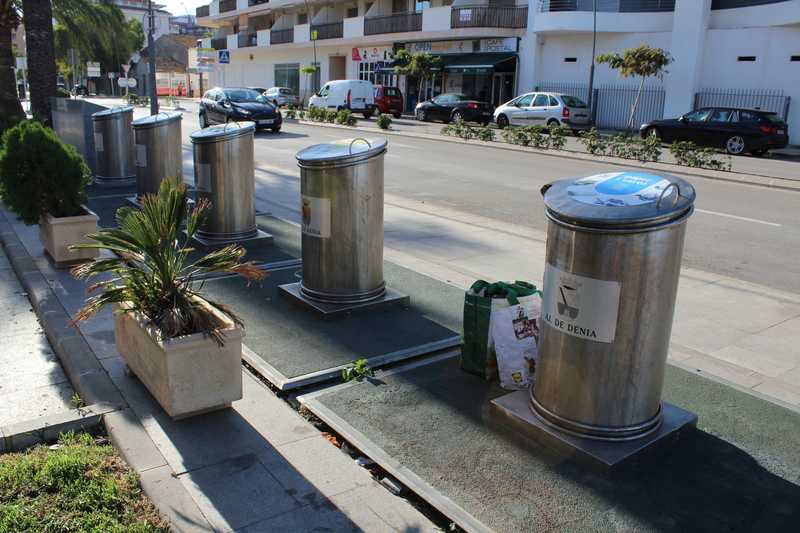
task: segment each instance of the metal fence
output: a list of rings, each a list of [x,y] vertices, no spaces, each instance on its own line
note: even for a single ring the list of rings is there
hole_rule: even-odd
[[[623,130],[627,128],[628,120],[631,108],[636,98],[638,86],[618,84],[606,84],[595,87],[592,105],[592,113],[595,125],[601,129]],[[665,92],[662,86],[645,86],[642,91],[634,118],[634,124],[635,128],[648,121],[662,118],[665,100]],[[588,101],[588,85],[572,82],[543,82],[537,86],[536,90],[568,94]]]
[[[221,13],[235,10],[237,6],[236,0],[220,0],[218,6],[219,13]]]
[[[294,39],[294,27],[286,29],[278,30],[271,30],[270,35],[270,44],[273,45],[289,43],[292,43]]]
[[[753,6],[765,5],[783,2],[788,0],[712,0],[711,10],[718,10]]]
[[[451,28],[493,27],[494,28],[525,28],[527,25],[528,6],[499,7],[493,6],[459,6],[451,9]]]
[[[196,17],[206,17],[210,15],[210,8],[207,4],[206,6],[200,6],[196,8]]]
[[[422,12],[412,12],[414,13],[395,14],[387,16],[369,17],[364,19],[364,35],[374,35],[378,34],[422,31]]]
[[[695,109],[703,107],[723,106],[728,107],[755,108],[778,113],[784,121],[788,121],[790,97],[781,90],[775,90],[765,89],[761,90],[743,89],[704,89],[695,94],[694,105]]]
[[[317,33],[316,39],[320,40],[336,38],[342,38],[343,34],[343,20],[338,22],[328,23],[313,25],[310,27],[312,32],[316,31]]]
[[[596,5],[597,11],[604,12],[674,12],[675,0],[597,0]],[[539,12],[593,11],[594,4],[593,0],[539,0]]]

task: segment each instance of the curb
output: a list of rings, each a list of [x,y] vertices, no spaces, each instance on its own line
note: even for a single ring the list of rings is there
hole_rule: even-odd
[[[76,391],[90,406],[74,410],[83,413],[77,417],[74,412],[63,413],[8,425],[0,429],[1,442],[0,453],[30,446],[38,442],[54,440],[60,432],[91,428],[103,423],[113,445],[129,466],[138,473],[143,491],[170,522],[174,531],[213,531],[212,527],[182,482],[178,479],[137,416],[128,405],[80,331],[74,326],[68,313],[58,300],[55,293],[14,231],[9,221],[10,212],[0,203],[0,241],[20,282],[27,293],[32,306],[53,349]]]
[[[734,183],[800,192],[800,181],[784,178],[770,177],[732,172],[725,172],[684,166],[668,163],[643,163],[636,160],[621,159],[604,156],[597,156],[564,150],[542,150],[518,146],[500,142],[492,142],[470,141],[446,136],[423,133],[412,133],[359,126],[345,126],[321,122],[315,122],[297,119],[298,124],[350,130],[412,138],[438,141],[533,154],[583,161],[601,163],[623,167],[637,167],[645,169],[656,170],[686,176],[692,178],[701,178]]]

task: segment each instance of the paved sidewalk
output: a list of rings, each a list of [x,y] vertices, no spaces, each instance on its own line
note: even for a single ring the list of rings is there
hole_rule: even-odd
[[[178,531],[237,531],[250,533],[284,531],[364,531],[375,532],[408,531],[439,531],[428,519],[403,499],[394,496],[372,479],[368,472],[330,443],[310,424],[259,381],[243,370],[244,397],[229,409],[175,422],[168,417],[138,380],[128,375],[114,345],[113,318],[107,310],[94,319],[80,325],[82,335],[124,399],[127,406],[104,417],[112,439],[125,458],[140,475],[145,491]],[[83,303],[86,285],[70,277],[68,271],[54,269],[43,253],[36,229],[9,221],[41,273],[48,281],[61,305],[73,316]],[[4,279],[0,288],[5,290],[9,285]]]
[[[74,391],[59,363],[42,329],[27,297],[14,272],[1,245],[0,247],[0,342],[3,346],[0,350],[0,426],[29,421],[42,417],[68,411],[73,408],[71,401]]]

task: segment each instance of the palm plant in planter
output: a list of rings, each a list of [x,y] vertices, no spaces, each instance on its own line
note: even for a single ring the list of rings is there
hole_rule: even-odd
[[[58,266],[87,260],[97,256],[98,250],[69,250],[70,245],[87,242],[86,234],[96,231],[98,217],[84,205],[86,201],[85,189],[91,179],[91,172],[83,159],[74,148],[60,140],[54,131],[34,121],[23,121],[5,132],[3,136],[3,147],[0,151],[0,195],[5,203],[27,225],[39,224],[40,238],[45,249]]]
[[[134,374],[141,380],[170,416],[179,418],[223,407],[242,397],[241,360],[243,325],[238,316],[225,305],[203,296],[201,275],[212,273],[236,273],[249,280],[262,280],[266,274],[251,262],[241,263],[246,250],[238,245],[229,245],[190,262],[189,255],[193,249],[187,246],[202,223],[210,204],[201,199],[187,216],[187,186],[172,179],[164,179],[157,195],[145,195],[140,210],[124,207],[117,211],[118,228],[102,230],[89,236],[95,243],[75,246],[79,249],[102,249],[116,253],[114,258],[102,258],[73,268],[73,275],[82,280],[105,275],[105,279],[89,286],[89,293],[99,292],[90,298],[76,316],[76,322],[87,319],[109,304],[114,308],[115,340],[118,351]],[[185,220],[187,235],[182,239],[181,228]]]

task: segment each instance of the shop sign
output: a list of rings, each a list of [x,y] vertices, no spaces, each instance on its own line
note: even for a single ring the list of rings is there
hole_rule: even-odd
[[[474,51],[473,40],[460,40],[458,41],[431,41],[407,43],[404,46],[405,50],[412,54],[426,52],[438,55],[466,53],[471,53]]]
[[[101,77],[100,66],[100,62],[87,62],[86,66],[87,72],[87,77]]]
[[[352,48],[351,55],[353,61],[359,62],[363,61],[364,62],[389,61],[393,60],[393,48],[390,46],[381,46],[377,47],[370,47]]]
[[[480,52],[496,53],[499,52],[517,52],[517,37],[510,37],[506,38],[480,39]]]

